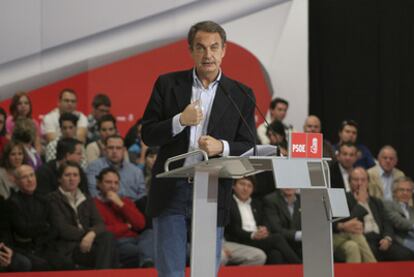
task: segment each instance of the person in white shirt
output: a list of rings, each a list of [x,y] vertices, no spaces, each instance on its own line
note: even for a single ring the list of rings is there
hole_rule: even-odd
[[[41,131],[48,143],[61,135],[59,123],[60,114],[65,113],[72,113],[79,117],[77,124],[77,137],[81,142],[85,143],[86,139],[87,131],[88,121],[85,115],[81,112],[76,110],[77,106],[77,97],[76,92],[72,89],[66,88],[61,91],[59,95],[58,107],[54,109],[44,116],[41,125]]]

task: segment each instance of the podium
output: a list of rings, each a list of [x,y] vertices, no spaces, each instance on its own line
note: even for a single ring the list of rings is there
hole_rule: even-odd
[[[194,177],[191,249],[191,260],[190,269],[192,277],[213,277],[216,273],[216,251],[217,205],[218,183],[219,178],[227,178],[236,179],[266,171],[273,171],[276,188],[295,188],[301,191],[302,236],[304,277],[333,277],[332,221],[336,218],[348,217],[349,213],[344,190],[340,189],[331,189],[329,181],[329,168],[325,159],[291,159],[287,157],[263,156],[237,157],[223,157],[209,160],[206,153],[201,150],[197,150],[168,159],[165,165],[165,171],[155,177],[170,178]],[[191,166],[186,166],[169,171],[169,163],[195,155],[201,154],[205,157],[203,161]]]

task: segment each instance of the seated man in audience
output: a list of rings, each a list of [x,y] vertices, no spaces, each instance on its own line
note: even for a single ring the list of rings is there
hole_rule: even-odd
[[[300,196],[297,194],[295,189],[278,189],[275,191],[268,195],[264,199],[264,211],[269,227],[269,231],[272,233],[281,233],[299,257],[302,257],[302,236],[301,225],[300,202]]]
[[[357,161],[355,166],[361,166],[368,169],[376,165],[373,157],[369,149],[364,145],[360,143],[357,143],[358,128],[358,124],[352,120],[348,121],[343,121],[341,125],[338,133],[339,137],[339,141],[334,147],[336,151],[342,143],[347,142],[351,143],[356,144],[358,150],[357,157]]]
[[[288,101],[284,99],[280,98],[276,98],[271,101],[271,102],[269,106],[270,116],[270,122],[272,122],[276,120],[282,122],[285,118],[286,117],[289,105]],[[257,134],[261,144],[268,144],[270,143],[269,139],[266,134],[267,129],[267,125],[266,122],[262,122],[257,129]],[[291,127],[293,126],[289,125],[283,124],[286,131],[293,128]]]
[[[412,202],[413,198],[414,183],[412,179],[408,177],[403,176],[396,179],[393,184],[392,188],[393,196],[394,200],[389,200],[384,202],[388,216],[394,229],[395,233],[395,240],[402,245],[409,249],[414,253],[414,208],[410,206],[410,202]]]
[[[9,217],[9,212],[6,206],[6,202],[3,197],[0,196],[0,272],[30,271],[32,266],[30,260],[26,257],[17,252],[13,251],[13,241],[11,232],[10,228]]]
[[[395,180],[400,177],[404,176],[404,173],[396,167],[398,161],[397,152],[392,146],[387,145],[382,147],[378,155],[378,162],[379,164],[369,169],[368,172],[370,180],[369,185],[369,191],[370,195],[384,200],[388,200],[392,201],[392,185]]]
[[[309,115],[306,119],[303,127],[303,131],[307,133],[321,133],[321,122],[319,118],[317,116],[313,115]],[[336,158],[335,152],[332,145],[328,140],[324,139],[323,142],[323,157],[331,158],[333,160],[329,162],[330,164],[337,159]]]
[[[88,144],[86,148],[86,152],[87,162],[90,163],[95,160],[104,156],[104,152],[105,147],[104,143],[107,137],[118,134],[116,123],[116,119],[110,114],[106,114],[101,117],[98,122],[97,125],[99,132],[99,138],[95,141]],[[127,152],[125,150],[125,159],[129,162],[129,157]]]
[[[48,143],[45,150],[46,162],[56,159],[56,152],[57,144],[60,139],[69,138],[76,138],[77,126],[78,117],[71,113],[62,113],[59,118],[59,125],[61,132],[61,136]],[[85,158],[83,146],[82,147],[82,157],[81,164],[83,168],[86,168],[87,163]]]
[[[8,201],[8,210],[10,214],[11,230],[14,240],[15,250],[29,259],[32,265],[32,270],[37,270],[42,271],[54,269],[63,269],[70,267],[64,264],[62,257],[56,251],[56,247],[55,240],[58,235],[57,229],[50,223],[51,215],[51,208],[47,200],[43,197],[35,192],[37,184],[36,177],[33,168],[28,165],[22,165],[16,171],[16,183],[19,189],[17,193],[13,194]]]
[[[264,215],[262,207],[259,201],[251,198],[254,187],[254,179],[251,177],[247,177],[236,180],[233,186],[234,193],[230,210],[230,222],[225,229],[225,234],[227,240],[259,248],[266,252],[268,259],[267,264],[286,263],[301,263],[301,259],[293,250],[282,235],[277,233],[270,233],[268,228],[263,224],[264,220]]]
[[[87,128],[88,122],[86,117],[82,112],[76,111],[77,103],[77,96],[74,90],[70,89],[63,89],[59,95],[58,107],[53,110],[44,116],[41,124],[41,128],[42,132],[45,136],[47,143],[61,136],[59,125],[59,118],[61,114],[66,113],[72,113],[79,117],[77,124],[77,138],[84,143],[86,142]]]
[[[52,160],[47,163],[43,165],[36,171],[36,175],[38,182],[36,192],[42,195],[46,195],[58,189],[58,170],[60,165],[68,161],[74,162],[80,165],[82,158],[83,144],[79,140],[72,138],[65,138],[58,141],[56,149],[57,151],[55,160]],[[81,173],[81,179],[80,188],[84,194],[89,194],[88,187],[87,178],[85,173],[82,169]]]
[[[266,261],[267,257],[264,251],[258,248],[246,245],[228,241],[224,240],[222,245],[221,262],[221,266],[228,265],[238,265],[242,266],[253,265],[264,265]]]
[[[99,195],[96,185],[96,176],[105,168],[112,167],[117,169],[121,177],[119,195],[125,197],[129,197],[135,202],[146,195],[144,177],[142,171],[134,165],[124,159],[125,155],[125,151],[124,142],[121,136],[117,135],[106,137],[105,146],[105,157],[102,157],[90,163],[87,169],[87,175],[90,194],[94,197]]]
[[[110,98],[105,94],[98,94],[94,96],[92,103],[92,113],[87,116],[88,122],[87,145],[88,144],[92,142],[97,141],[100,137],[98,126],[97,124],[100,118],[105,115],[110,114],[111,102]]]
[[[116,169],[109,167],[104,169],[96,176],[99,195],[93,199],[103,219],[107,229],[116,237],[120,262],[122,267],[152,267],[154,258],[153,243],[153,231],[150,229],[143,231],[146,223],[144,215],[140,212],[132,201],[126,197],[121,197],[118,195],[120,183],[120,175]]]
[[[60,165],[58,174],[59,188],[49,195],[52,217],[52,224],[58,229],[59,233],[57,241],[57,252],[63,254],[62,260],[71,265],[97,269],[107,269],[117,267],[118,263],[117,258],[117,254],[113,235],[105,230],[105,226],[92,198],[84,194],[79,188],[81,167],[76,163],[69,161]]]
[[[357,153],[358,151],[356,145],[349,142],[345,143],[342,143],[339,147],[337,155],[337,160],[331,166],[331,174],[330,172],[331,186],[333,188],[343,188],[347,192],[351,191],[349,181],[349,174],[353,169],[357,159]]]
[[[368,191],[369,176],[365,169],[361,167],[357,167],[351,172],[350,177],[351,192],[347,193],[347,200],[351,216],[359,220],[363,225],[363,232],[368,243],[377,260],[380,261],[393,261],[410,260],[414,259],[414,253],[394,240],[394,235],[393,228],[388,218],[382,201],[377,198],[369,196]]]

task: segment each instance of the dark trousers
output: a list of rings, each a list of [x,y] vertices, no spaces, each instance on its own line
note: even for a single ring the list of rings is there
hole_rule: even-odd
[[[118,256],[116,250],[115,242],[114,238],[112,234],[108,232],[104,232],[96,236],[90,252],[84,253],[81,252],[79,247],[75,248],[72,256],[74,263],[85,267],[99,269],[103,269],[116,268],[118,265]]]
[[[373,233],[365,234],[368,243],[373,253],[378,261],[401,261],[414,260],[414,253],[407,248],[394,241],[389,248],[385,251],[379,250],[379,241],[383,238],[379,234]]]

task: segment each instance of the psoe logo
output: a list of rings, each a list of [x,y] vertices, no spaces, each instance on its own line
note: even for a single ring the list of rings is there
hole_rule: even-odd
[[[293,144],[292,147],[293,152],[301,153],[305,153],[306,151],[306,145],[304,144]]]
[[[315,136],[315,138],[312,138],[312,143],[310,147],[310,149],[311,153],[315,154],[318,153],[318,140]]]

